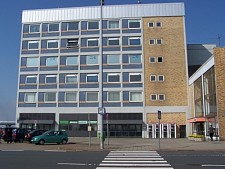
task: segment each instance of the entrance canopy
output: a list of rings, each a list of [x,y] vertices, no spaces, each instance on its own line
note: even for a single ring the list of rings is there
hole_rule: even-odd
[[[208,122],[213,122],[214,120],[214,118],[209,117],[211,118],[205,117],[193,117],[195,118],[188,119],[187,122],[191,123],[195,123]]]

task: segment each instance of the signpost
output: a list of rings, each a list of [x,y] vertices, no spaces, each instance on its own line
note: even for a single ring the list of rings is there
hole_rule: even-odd
[[[158,133],[159,131],[158,135],[159,139],[158,145],[159,147],[158,148],[160,149],[160,137],[161,137],[160,133],[161,129],[160,125],[161,115],[161,111],[158,110],[158,118],[159,126],[158,130],[159,128]]]

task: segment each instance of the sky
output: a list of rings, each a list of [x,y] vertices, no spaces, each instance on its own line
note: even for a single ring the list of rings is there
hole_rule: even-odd
[[[0,121],[15,121],[17,93],[19,59],[20,53],[21,31],[22,24],[21,23],[23,10],[37,9],[58,8],[71,7],[94,6],[99,5],[99,0],[1,0],[0,5],[0,76]],[[186,30],[187,44],[214,44],[219,45],[218,36],[221,36],[220,41],[220,46],[225,46],[225,0],[142,0],[142,4],[158,3],[162,3],[183,2],[185,5],[185,18]],[[105,0],[105,5],[135,4],[137,4],[137,0]]]

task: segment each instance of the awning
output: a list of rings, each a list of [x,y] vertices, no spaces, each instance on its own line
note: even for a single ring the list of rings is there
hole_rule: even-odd
[[[186,121],[190,123],[194,123],[207,122],[213,122],[214,120],[214,118],[200,117],[197,117],[189,119]]]
[[[21,124],[36,124],[34,123],[39,124],[54,124],[54,120],[18,120],[17,122]]]

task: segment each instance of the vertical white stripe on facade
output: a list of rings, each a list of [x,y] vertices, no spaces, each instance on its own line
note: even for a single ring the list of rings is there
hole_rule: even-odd
[[[155,16],[184,16],[184,4],[182,3],[162,3],[158,4],[142,4],[136,5],[138,4],[132,5],[115,5],[103,6],[103,18],[109,18],[107,19],[114,18],[144,17]],[[100,19],[100,6],[94,6],[92,7],[83,7],[69,8],[49,9],[31,10],[27,10],[23,11],[22,19],[22,23],[37,22],[44,22],[72,20],[98,19]]]

